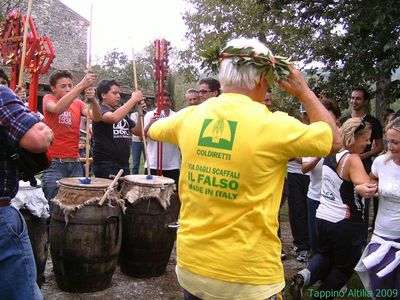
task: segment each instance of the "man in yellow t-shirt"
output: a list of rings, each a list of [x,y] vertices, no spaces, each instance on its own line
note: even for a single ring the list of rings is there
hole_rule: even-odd
[[[271,113],[262,103],[268,86],[265,72],[258,70],[259,63],[238,67],[231,56],[227,55],[221,62],[219,77],[224,93],[199,105],[183,109],[172,117],[158,120],[149,129],[149,138],[175,144],[182,150],[182,164],[179,188],[181,207],[177,245],[177,275],[186,299],[266,299],[280,293],[285,286],[283,270],[280,258],[281,244],[277,236],[278,214],[287,162],[290,158],[298,156],[324,156],[337,151],[341,146],[341,139],[333,119],[308,87],[301,73],[294,66],[289,66],[290,74],[287,81],[280,80],[279,84],[292,95],[298,97],[309,113],[312,124],[306,125],[282,112]],[[257,54],[270,55],[269,49],[256,40],[241,39],[233,40],[227,45],[238,49],[252,47]]]

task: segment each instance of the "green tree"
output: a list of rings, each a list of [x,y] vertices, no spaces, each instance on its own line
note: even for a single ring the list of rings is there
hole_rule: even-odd
[[[399,79],[394,80],[390,77],[400,67],[400,7],[396,0],[375,1],[371,0],[360,1],[352,0],[347,1],[327,0],[297,0],[241,0],[224,1],[212,0],[187,0],[194,8],[185,14],[184,19],[189,29],[186,36],[190,43],[190,51],[182,52],[182,56],[188,64],[198,61],[196,57],[201,49],[209,47],[215,39],[219,39],[223,45],[226,40],[240,36],[251,38],[257,38],[268,45],[274,53],[288,56],[290,55],[304,66],[312,62],[319,62],[322,67],[311,67],[309,73],[314,78],[311,82],[324,88],[328,95],[340,101],[343,108],[347,107],[347,100],[352,87],[359,85],[364,85],[375,91],[377,116],[381,117],[385,108],[399,97]]]
[[[325,65],[319,70],[312,70],[318,75],[318,81],[333,97],[338,98],[343,102],[349,98],[351,88],[357,85],[363,85],[370,88],[375,94],[376,115],[381,118],[388,105],[396,100],[400,96],[399,83],[399,78],[393,80],[392,75],[400,66],[400,8],[398,1],[375,1],[371,0],[365,1],[336,1],[332,0],[314,1],[281,1],[286,6],[291,6],[295,3],[298,14],[299,25],[313,29],[308,33],[316,37],[309,46],[312,50],[312,54],[305,62],[320,61]]]
[[[294,26],[297,17],[295,7],[288,6],[284,8],[275,1],[235,0],[228,1],[214,0],[186,0],[192,5],[192,9],[185,13],[184,18],[188,30],[185,36],[189,42],[189,49],[181,52],[182,59],[189,67],[185,69],[192,72],[193,77],[199,77],[198,65],[199,61],[199,51],[210,47],[214,44],[215,40],[219,40],[223,46],[230,39],[239,37],[256,38],[263,42],[275,53],[284,56],[292,56],[292,60],[300,60],[311,51],[307,48],[308,42],[307,28],[304,27]],[[291,103],[285,103],[285,101],[293,101],[292,97],[281,97],[282,107],[290,107]],[[303,38],[297,40],[292,36],[302,36]]]
[[[93,66],[93,70],[100,79],[114,79],[122,84],[133,88],[133,72],[132,59],[128,57],[125,53],[121,52],[114,48],[104,56],[100,63]],[[172,47],[169,51],[167,80],[165,82],[165,90],[169,92],[175,101],[175,109],[180,109],[185,106],[184,97],[185,91],[196,84],[196,80],[181,71],[183,65],[178,54],[178,50]],[[147,93],[157,95],[157,81],[155,75],[155,48],[152,42],[141,51],[136,54],[136,62],[135,60],[139,88]]]

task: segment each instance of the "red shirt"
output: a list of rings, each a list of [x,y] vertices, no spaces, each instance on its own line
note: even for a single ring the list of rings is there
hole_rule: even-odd
[[[79,158],[79,148],[80,128],[81,112],[85,105],[84,102],[79,99],[75,99],[66,111],[61,114],[54,114],[44,110],[45,122],[53,131],[55,139],[53,145],[49,148],[48,152],[51,158]],[[52,101],[57,104],[58,99],[52,95],[49,94],[44,96],[43,101],[43,107],[45,107],[47,101]]]

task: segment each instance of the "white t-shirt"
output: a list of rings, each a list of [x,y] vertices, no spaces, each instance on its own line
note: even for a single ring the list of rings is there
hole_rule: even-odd
[[[308,190],[307,197],[311,199],[316,201],[320,201],[321,193],[322,168],[324,159],[322,158],[321,158],[315,167],[310,172],[309,170],[310,178],[310,182]],[[304,162],[309,162],[315,159],[315,157],[305,157],[301,160]]]
[[[303,174],[301,170],[301,164],[294,160],[290,160],[292,161],[288,161],[287,168],[287,172],[290,173],[300,174],[305,175],[309,175],[309,173]]]
[[[379,205],[375,225],[374,233],[379,236],[394,239],[400,238],[400,165],[395,164],[392,160],[385,162],[386,155],[381,155],[374,160],[371,170],[372,174],[379,179],[378,189],[379,191]]]
[[[180,164],[181,159],[180,150],[175,145],[163,142],[162,145],[162,170],[169,170],[180,169]],[[157,169],[157,142],[147,137],[147,146],[149,159],[150,165],[149,163],[151,169]],[[146,127],[149,122],[156,112],[156,109],[147,113],[144,118],[144,126]],[[161,118],[165,118],[164,111],[162,111],[160,117]],[[175,114],[175,112],[171,110],[169,116]],[[147,161],[144,166],[147,167]]]
[[[131,114],[130,117],[135,123],[136,125],[138,121],[138,112],[135,112]],[[142,142],[140,138],[134,134],[132,134],[132,142]]]

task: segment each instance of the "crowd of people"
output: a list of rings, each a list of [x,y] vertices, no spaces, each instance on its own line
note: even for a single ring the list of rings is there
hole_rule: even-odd
[[[58,191],[57,181],[64,177],[84,177],[82,165],[86,140],[81,137],[81,116],[91,119],[93,140],[93,173],[95,177],[108,178],[123,169],[125,174],[138,174],[146,140],[148,156],[145,163],[153,175],[161,175],[174,179],[177,184],[181,203],[177,248],[176,274],[186,300],[201,299],[281,299],[285,283],[282,260],[287,258],[280,239],[279,211],[287,198],[295,258],[308,265],[290,280],[290,290],[294,299],[303,299],[304,290],[316,284],[315,291],[331,293],[327,298],[334,298],[334,291],[343,291],[356,269],[365,287],[376,298],[383,298],[376,292],[385,289],[400,290],[400,209],[400,113],[388,112],[384,131],[379,120],[368,114],[369,92],[360,86],[352,90],[350,101],[351,114],[342,118],[338,104],[321,93],[309,88],[302,74],[292,65],[288,65],[289,77],[277,79],[279,85],[299,101],[301,120],[278,111],[273,112],[273,92],[256,63],[238,67],[231,56],[221,58],[218,78],[205,78],[185,93],[187,107],[177,112],[173,110],[173,97],[165,91],[161,108],[147,111],[142,91],[134,91],[129,99],[121,105],[120,84],[114,80],[101,80],[95,88],[96,76],[90,72],[74,87],[71,72],[57,69],[50,77],[51,93],[43,98],[43,118],[26,108],[26,89],[10,90],[8,78],[4,72],[0,72],[1,143],[10,143],[34,152],[48,151],[52,165],[42,173],[43,191],[50,204]],[[0,254],[0,269],[10,274],[0,285],[0,294],[10,299],[41,299],[29,241],[21,216],[8,204],[18,190],[18,171],[9,159],[6,150],[1,147],[0,154],[0,230],[0,249],[8,249]],[[256,53],[272,54],[265,45],[254,39],[236,39],[228,42],[227,49],[253,48]],[[374,222],[369,222],[369,204],[371,198],[374,206]],[[21,241],[12,245],[13,235],[6,229],[11,227]],[[372,238],[368,240],[368,230],[373,231]],[[130,156],[134,162],[131,170],[129,164]]]

